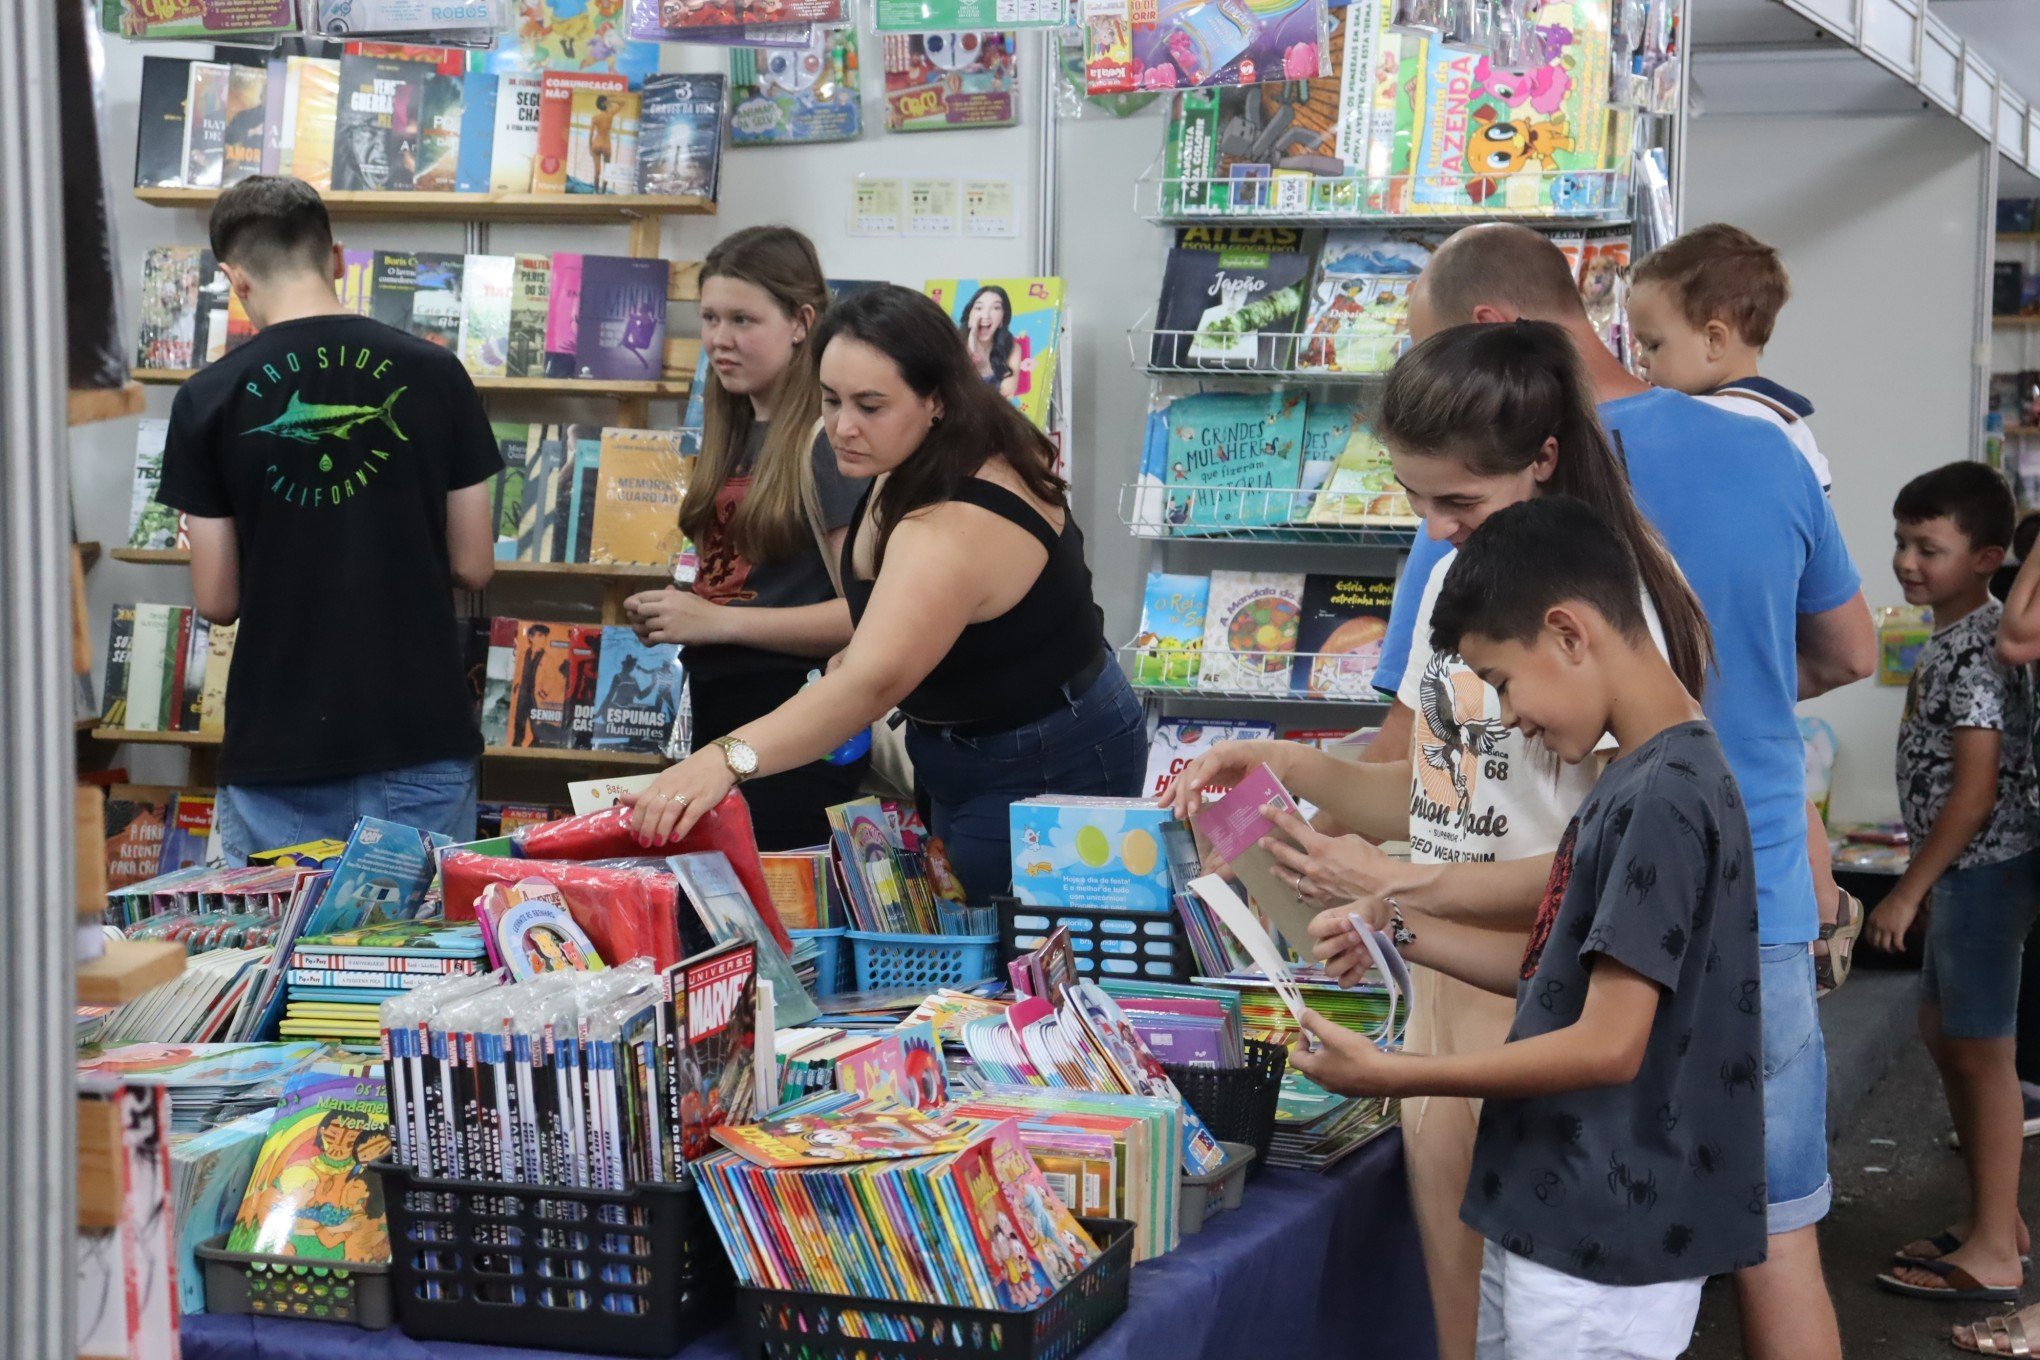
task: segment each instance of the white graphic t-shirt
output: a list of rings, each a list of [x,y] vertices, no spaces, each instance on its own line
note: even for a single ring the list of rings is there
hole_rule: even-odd
[[[1527,858],[1555,851],[1568,824],[1599,776],[1599,761],[1567,766],[1541,742],[1502,725],[1499,695],[1455,654],[1437,654],[1430,646],[1431,616],[1444,581],[1456,556],[1456,550],[1435,565],[1421,600],[1407,668],[1397,698],[1414,712],[1410,814],[1411,860],[1420,863],[1493,862]],[[1664,648],[1661,624],[1646,591],[1643,608],[1653,638]]]

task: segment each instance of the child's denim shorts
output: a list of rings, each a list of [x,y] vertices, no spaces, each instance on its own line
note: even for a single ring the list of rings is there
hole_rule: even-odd
[[[1946,871],[1932,888],[1922,968],[1923,1000],[1940,1005],[1942,1034],[1956,1039],[1994,1039],[2011,1037],[2016,1029],[2023,949],[2040,905],[2040,851],[2029,851],[1999,863]]]

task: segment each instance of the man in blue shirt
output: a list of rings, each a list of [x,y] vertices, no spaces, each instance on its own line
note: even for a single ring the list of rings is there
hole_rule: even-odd
[[[1417,340],[1449,325],[1539,320],[1567,328],[1583,357],[1605,424],[1627,463],[1638,503],[1665,539],[1707,611],[1718,657],[1703,703],[1741,788],[1755,845],[1765,1044],[1766,1157],[1771,1235],[1767,1262],[1737,1273],[1746,1354],[1759,1360],[1840,1360],[1839,1330],[1822,1275],[1814,1226],[1830,1206],[1825,1123],[1826,1064],[1814,1003],[1811,943],[1818,935],[1817,912],[1805,849],[1803,757],[1794,708],[1797,701],[1865,677],[1875,668],[1875,632],[1832,510],[1807,464],[1779,430],[1673,391],[1651,388],[1628,373],[1604,345],[1587,318],[1565,257],[1547,238],[1523,226],[1492,224],[1460,231],[1438,251],[1411,293],[1411,330]],[[1417,602],[1443,546],[1413,555],[1399,589],[1383,657],[1385,670],[1405,666]],[[1399,706],[1384,725],[1383,748],[1407,750],[1411,715]]]

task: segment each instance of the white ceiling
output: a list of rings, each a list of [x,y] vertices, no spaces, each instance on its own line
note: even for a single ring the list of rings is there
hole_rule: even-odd
[[[1930,11],[1962,36],[2012,87],[2028,94],[2040,90],[2040,0],[1931,0]],[[2001,192],[2008,194],[2040,194],[2040,183],[2007,161],[2001,161]]]

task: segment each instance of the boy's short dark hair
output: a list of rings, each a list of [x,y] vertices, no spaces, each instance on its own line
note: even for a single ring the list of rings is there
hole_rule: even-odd
[[[329,212],[317,191],[302,180],[280,176],[253,176],[223,191],[215,203],[209,222],[210,243],[215,258],[246,270],[259,278],[272,278],[278,273],[306,269],[324,274],[328,270],[333,241]]]
[[[1582,500],[1554,494],[1512,506],[1492,514],[1467,540],[1450,567],[1432,611],[1431,646],[1439,653],[1459,653],[1463,638],[1471,633],[1499,640],[1527,642],[1536,636],[1550,607],[1570,600],[1588,603],[1625,637],[1636,642],[1649,636],[1642,604],[1643,580],[1634,554],[1605,518]]]
[[[1698,329],[1717,319],[1731,325],[1744,342],[1760,350],[1770,342],[1777,316],[1790,297],[1789,277],[1777,250],[1736,226],[1716,222],[1689,231],[1651,253],[1632,271],[1632,287],[1654,282],[1672,294],[1689,324]]]
[[[2036,540],[2040,540],[2040,511],[2030,511],[2020,518],[2013,532],[2012,553],[2014,560],[2022,562],[2033,553]]]
[[[2012,494],[2003,476],[1980,462],[1962,461],[1938,467],[1911,480],[1899,491],[1892,508],[1893,517],[1901,524],[1916,524],[1939,517],[1948,517],[1967,538],[1972,549],[2010,547],[2016,510]]]

